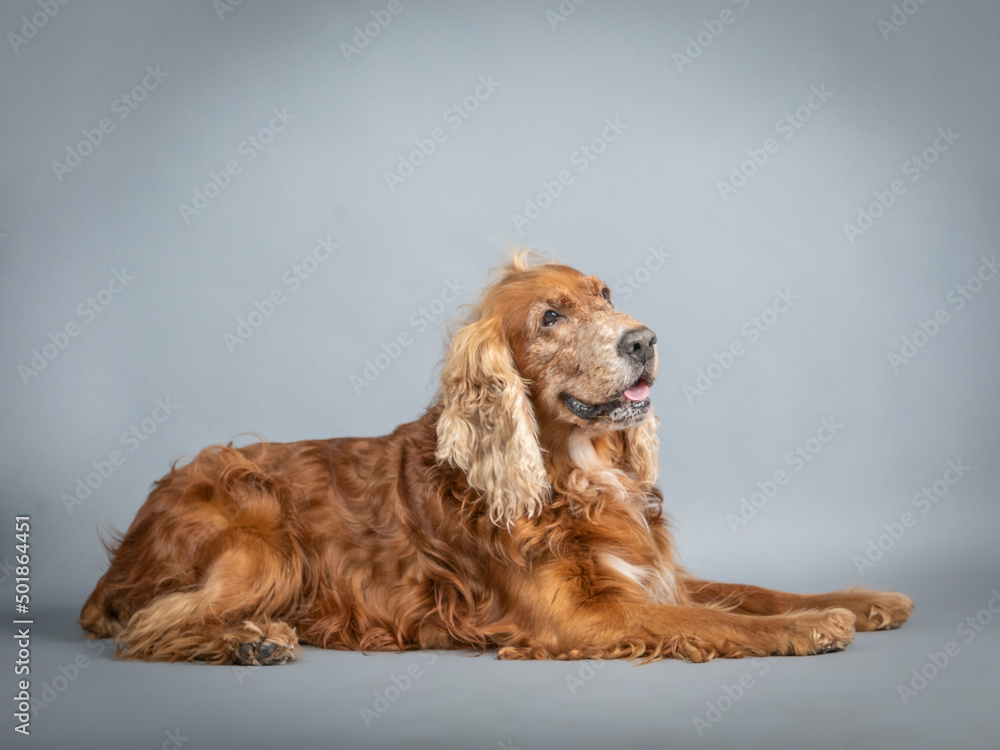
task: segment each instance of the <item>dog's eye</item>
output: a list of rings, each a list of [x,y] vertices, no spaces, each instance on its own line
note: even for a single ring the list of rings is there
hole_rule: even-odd
[[[553,310],[549,310],[544,313],[542,320],[542,327],[550,327],[561,317],[559,313]]]
[[[601,292],[603,297],[608,303],[614,305],[611,303],[610,290],[606,287],[604,287]]]

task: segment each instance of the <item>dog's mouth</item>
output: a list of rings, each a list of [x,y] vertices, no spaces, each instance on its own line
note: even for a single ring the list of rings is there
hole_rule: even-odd
[[[645,415],[651,408],[649,392],[654,379],[652,373],[644,372],[634,382],[617,397],[606,402],[593,404],[584,402],[568,393],[564,392],[561,396],[563,402],[569,411],[579,418],[588,421],[602,419],[614,422],[630,422]]]

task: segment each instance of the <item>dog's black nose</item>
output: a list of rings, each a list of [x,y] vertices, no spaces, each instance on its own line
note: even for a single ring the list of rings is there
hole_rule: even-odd
[[[629,331],[622,338],[618,347],[620,353],[624,356],[632,359],[640,365],[644,365],[653,359],[655,351],[656,335],[648,328],[645,327]]]

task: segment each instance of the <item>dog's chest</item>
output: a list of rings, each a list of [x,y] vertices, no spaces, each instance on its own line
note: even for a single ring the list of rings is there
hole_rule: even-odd
[[[624,473],[603,463],[597,454],[590,439],[574,433],[570,438],[569,449],[570,458],[579,471],[581,489],[599,487],[603,495],[628,517],[616,528],[620,541],[606,549],[595,550],[594,559],[610,575],[624,578],[642,588],[653,601],[666,604],[678,603],[676,576],[673,563],[657,543],[659,529],[650,523],[649,498],[638,492],[630,492],[627,488],[630,483]]]
[[[643,565],[630,562],[621,555],[610,552],[603,552],[598,555],[599,562],[615,573],[627,579],[640,586],[653,601],[663,604],[677,604],[676,578],[672,565],[665,563]]]

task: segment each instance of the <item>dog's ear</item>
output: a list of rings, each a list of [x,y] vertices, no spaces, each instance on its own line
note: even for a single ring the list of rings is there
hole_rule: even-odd
[[[623,431],[621,435],[621,455],[622,469],[634,475],[641,481],[651,486],[656,482],[658,475],[658,438],[656,432],[659,422],[658,418],[652,412],[647,419],[640,425]]]
[[[540,511],[550,492],[538,438],[538,425],[523,379],[517,370],[498,318],[486,318],[467,325],[454,334],[442,371],[439,403],[443,407],[437,425],[437,459],[450,463],[465,472],[470,486],[482,492],[489,507],[490,518],[498,525],[508,526],[522,516],[530,517]]]

